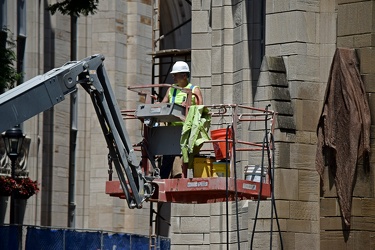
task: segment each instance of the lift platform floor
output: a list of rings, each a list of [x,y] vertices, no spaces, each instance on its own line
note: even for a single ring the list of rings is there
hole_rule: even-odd
[[[155,189],[155,191],[150,201],[157,202],[166,202],[192,204],[209,203],[222,202],[226,201],[228,195],[228,201],[234,201],[237,193],[238,200],[251,200],[258,199],[259,191],[262,188],[261,199],[265,199],[271,197],[271,191],[270,184],[257,182],[248,180],[238,179],[236,180],[237,186],[236,188],[234,178],[217,177],[213,178],[210,178],[191,178],[169,179],[157,179],[153,180],[152,184]],[[106,181],[106,194],[124,199],[125,197],[119,181]]]

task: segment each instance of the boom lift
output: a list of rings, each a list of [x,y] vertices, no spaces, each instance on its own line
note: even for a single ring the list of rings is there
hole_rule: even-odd
[[[259,182],[237,178],[234,170],[234,178],[227,175],[228,178],[198,178],[160,179],[153,157],[158,154],[162,154],[166,147],[159,140],[161,134],[179,133],[175,128],[155,127],[151,126],[156,120],[172,121],[186,115],[186,110],[180,106],[172,104],[141,104],[136,111],[131,111],[147,125],[149,134],[156,131],[155,137],[148,142],[156,141],[160,147],[153,145],[148,145],[142,155],[147,157],[154,170],[149,172],[145,165],[144,158],[141,162],[136,159],[135,150],[131,143],[123,121],[123,114],[119,107],[112,89],[103,63],[104,55],[98,54],[86,58],[80,61],[69,62],[42,75],[37,76],[6,92],[0,96],[0,115],[7,118],[0,121],[0,133],[50,108],[64,100],[65,96],[77,90],[77,84],[81,85],[90,96],[99,120],[109,151],[109,155],[112,160],[119,179],[118,181],[111,180],[106,182],[106,193],[112,196],[123,198],[127,200],[129,208],[141,208],[144,201],[187,203],[208,203],[242,199],[265,198],[270,197],[271,189],[269,177]],[[234,123],[247,120],[249,116],[255,116],[254,121],[263,121],[267,124],[274,119],[275,112],[251,108],[239,105],[211,105],[210,109],[232,109],[231,113],[226,115],[230,116]],[[253,148],[237,148],[238,151],[270,150],[269,145],[263,145],[238,141],[234,138],[229,140],[232,144],[232,152],[237,141]],[[238,113],[239,109],[258,111],[258,114]],[[180,152],[179,145],[168,148],[174,154]],[[270,162],[268,158],[266,172],[270,171]],[[234,159],[230,164],[236,164]]]
[[[6,92],[0,96],[0,111],[1,117],[7,117],[0,122],[0,131],[2,132],[50,108],[64,100],[65,96],[77,90],[77,84],[80,84],[87,92],[90,96],[96,112],[112,159],[124,194],[130,208],[141,208],[143,202],[152,195],[152,191],[150,181],[146,179],[136,158],[134,150],[130,142],[129,136],[125,128],[119,107],[112,89],[103,63],[104,59],[103,55],[97,54],[79,61],[69,62],[59,68],[56,68],[42,75],[37,76]]]

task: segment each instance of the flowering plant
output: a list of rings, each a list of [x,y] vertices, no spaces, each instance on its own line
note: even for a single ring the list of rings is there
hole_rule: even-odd
[[[17,187],[16,182],[13,178],[6,176],[0,176],[0,196],[10,196],[13,190]]]
[[[36,181],[32,181],[29,177],[25,178],[20,178],[14,179],[10,177],[6,176],[0,176],[0,196],[9,196],[14,192],[15,199],[16,198],[21,199],[27,199],[38,192],[39,191],[38,182]]]
[[[37,193],[39,190],[37,181],[33,181],[28,177],[26,178],[17,178],[16,180],[15,197],[21,199],[27,199]]]

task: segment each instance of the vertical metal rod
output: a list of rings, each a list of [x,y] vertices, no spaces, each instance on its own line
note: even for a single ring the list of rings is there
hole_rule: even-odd
[[[13,189],[11,193],[10,210],[10,225],[15,224],[16,220],[15,218],[16,214],[14,210],[15,210],[15,194]],[[11,176],[13,180],[15,180],[15,176],[16,160],[11,159]]]
[[[75,228],[75,220],[76,216],[75,211],[76,211],[75,196],[76,169],[76,145],[78,129],[77,123],[78,117],[78,97],[77,92],[73,92],[70,96],[70,123],[69,146],[70,151],[69,154],[69,176],[68,213],[68,227]],[[71,15],[71,60],[73,61],[77,60],[77,16]]]

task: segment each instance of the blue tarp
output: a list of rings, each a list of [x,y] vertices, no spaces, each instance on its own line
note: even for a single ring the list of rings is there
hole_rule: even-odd
[[[18,227],[16,226],[0,226],[0,247],[1,249],[14,250],[18,250],[19,244],[19,240]]]
[[[77,249],[110,250],[116,249],[127,250],[149,250],[149,237],[133,234],[109,233],[100,231],[92,232],[88,232],[64,229],[44,229],[32,227],[28,227],[27,232],[25,250],[32,250],[36,249],[41,250],[73,250]],[[156,240],[157,249],[170,250],[170,239],[162,237],[157,237]],[[13,243],[18,242],[17,237],[7,241]],[[15,237],[19,234],[11,232],[12,237]],[[8,226],[7,228],[15,230],[17,233],[17,228],[11,228]],[[14,248],[5,248],[18,250],[17,249],[15,244]],[[0,234],[4,237],[6,233]],[[3,242],[1,236],[0,238],[1,242]]]

